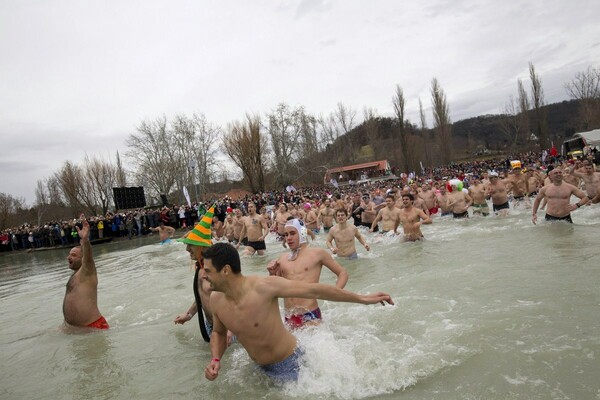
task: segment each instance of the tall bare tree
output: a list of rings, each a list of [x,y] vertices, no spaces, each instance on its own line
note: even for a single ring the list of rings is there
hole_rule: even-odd
[[[452,159],[453,153],[453,149],[451,127],[451,122],[449,114],[449,107],[446,98],[446,96],[437,79],[433,77],[431,85],[431,91],[433,112],[434,124],[434,130],[436,134],[440,149],[439,159],[442,164],[448,164]]]
[[[347,134],[349,132],[355,127],[355,123],[356,111],[350,107],[345,105],[341,102],[339,102],[334,113],[335,118],[337,123],[340,127],[343,134]]]
[[[521,79],[518,79],[518,106],[519,120],[518,124],[520,129],[518,137],[522,142],[526,142],[530,140],[530,127],[529,114],[530,108],[529,98]]]
[[[519,109],[514,97],[511,95],[508,102],[505,105],[503,111],[504,116],[499,121],[499,128],[504,134],[512,149],[514,149],[518,143],[521,130],[521,121]]]
[[[118,150],[116,153],[116,160],[115,183],[117,187],[126,187],[127,185],[127,174],[122,164],[119,152]]]
[[[404,172],[409,173],[409,156],[408,135],[405,123],[405,106],[406,102],[402,88],[397,84],[395,94],[392,101],[396,118],[396,128],[398,133],[399,143],[402,155],[402,163]]]
[[[242,171],[245,180],[249,188],[253,192],[260,192],[265,190],[266,154],[268,144],[267,139],[261,132],[261,121],[259,116],[253,116],[247,115],[245,122],[235,122],[230,125],[227,133],[224,138],[223,143],[225,152],[230,158]]]
[[[428,167],[432,165],[431,149],[428,129],[427,126],[427,122],[426,118],[421,99],[419,98],[420,127],[422,144],[424,151],[425,159],[425,163]]]
[[[544,107],[545,103],[541,79],[539,77],[536,73],[534,65],[530,61],[529,68],[531,84],[531,101],[535,117],[535,126],[536,132],[539,142],[540,149],[543,150],[548,148],[548,140],[546,114]]]
[[[578,72],[572,80],[565,85],[565,89],[572,98],[580,101],[580,110],[579,114],[580,124],[580,129],[584,130],[588,130],[600,127],[600,67],[595,67],[589,66],[586,71]]]
[[[178,175],[180,172],[177,167],[171,164],[174,158],[174,144],[168,128],[167,118],[165,116],[152,120],[144,120],[136,127],[136,132],[129,135],[126,142],[128,148],[127,155],[136,168],[134,174],[138,181],[148,188],[151,196],[157,199],[159,194],[163,194],[167,195],[175,188]]]
[[[298,107],[293,109],[285,103],[280,103],[274,111],[267,115],[268,123],[268,132],[271,139],[271,145],[273,150],[274,162],[274,167],[277,183],[281,185],[289,184],[292,177],[292,169],[299,158],[299,148],[302,137],[302,120],[304,113],[303,107]]]

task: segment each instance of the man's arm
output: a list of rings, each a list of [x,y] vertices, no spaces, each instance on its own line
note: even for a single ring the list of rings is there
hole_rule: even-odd
[[[197,312],[197,305],[195,301],[194,301],[192,305],[191,305],[186,313],[181,314],[177,316],[176,317],[174,321],[175,324],[183,324],[188,321],[192,319],[192,318]]]
[[[370,251],[370,247],[366,242],[362,235],[360,234],[359,230],[355,227],[354,226],[355,236],[364,247],[367,251]]]
[[[326,245],[335,255],[337,252],[337,248],[333,246],[333,244],[332,242],[334,238],[333,234],[335,227],[333,227],[328,233],[326,241]]]
[[[383,209],[381,210],[379,210],[376,217],[371,226],[370,231],[373,232],[375,228],[376,227],[378,222],[382,220],[382,213]]]
[[[419,216],[421,219],[420,224],[432,224],[432,220],[431,220],[430,216],[429,216],[421,210],[419,210]]]
[[[294,281],[279,277],[271,276],[262,278],[261,285],[264,292],[269,294],[274,297],[287,298],[291,297],[311,299],[317,299],[341,302],[347,302],[365,304],[387,303],[393,305],[394,303],[389,294],[379,292],[367,295],[363,295],[342,289],[332,285],[313,283],[308,283],[300,281]],[[212,336],[211,338],[211,350],[212,348]]]
[[[336,262],[330,254],[326,251],[322,249],[319,249],[321,256],[321,261],[323,265],[331,270],[337,277],[336,283],[336,287],[343,289],[348,281],[348,274],[345,268],[343,268],[340,264]]]
[[[539,192],[534,202],[532,212],[532,223],[536,225],[537,219],[537,211],[542,200],[545,196],[546,187],[543,187]]]
[[[211,355],[212,359],[205,369],[205,377],[209,380],[213,381],[217,378],[221,365],[220,360],[227,347],[227,330],[226,328],[219,319],[217,313],[213,313],[213,329],[210,340]]]
[[[81,218],[83,227],[80,229],[76,224],[76,229],[80,239],[80,243],[82,251],[82,258],[81,275],[89,277],[96,277],[97,273],[93,257],[92,247],[89,238],[89,233],[90,227],[89,223],[82,213]]]

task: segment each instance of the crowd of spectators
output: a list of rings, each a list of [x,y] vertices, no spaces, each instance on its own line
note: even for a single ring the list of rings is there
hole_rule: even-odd
[[[317,202],[327,196],[339,195],[343,196],[363,190],[374,190],[430,182],[436,183],[434,187],[451,178],[463,179],[468,186],[468,176],[481,174],[493,170],[502,174],[510,170],[511,160],[519,159],[526,168],[543,168],[547,165],[566,161],[557,155],[528,152],[495,159],[464,162],[426,169],[420,173],[402,174],[395,179],[369,182],[360,185],[336,186],[331,184],[306,186],[293,190],[269,191],[248,195],[242,199],[236,200],[225,197],[207,202],[208,205],[215,205],[215,216],[223,222],[226,216],[232,209],[239,208],[245,213],[249,202],[255,203],[258,209],[265,213],[281,202],[289,204],[300,204],[312,200]],[[150,228],[157,228],[161,222],[176,229],[191,228],[205,211],[205,203],[194,203],[190,206],[186,204],[152,209],[141,209],[124,212],[109,213],[88,218],[91,230],[90,235],[91,240],[115,238],[132,238],[152,233]],[[27,224],[0,231],[0,252],[51,247],[77,245],[79,241],[76,228],[79,223],[77,219],[58,221],[50,221],[38,226]]]

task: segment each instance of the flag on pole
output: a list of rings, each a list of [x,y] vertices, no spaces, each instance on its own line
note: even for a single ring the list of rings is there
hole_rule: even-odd
[[[189,207],[191,207],[191,202],[189,194],[187,189],[184,185],[183,188],[183,193],[185,197]]]

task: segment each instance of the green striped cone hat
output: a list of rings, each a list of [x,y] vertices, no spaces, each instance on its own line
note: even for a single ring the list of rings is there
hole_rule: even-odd
[[[197,246],[210,247],[212,244],[212,238],[211,229],[212,221],[214,214],[214,206],[212,206],[202,217],[199,223],[184,237],[177,240],[190,245]]]

